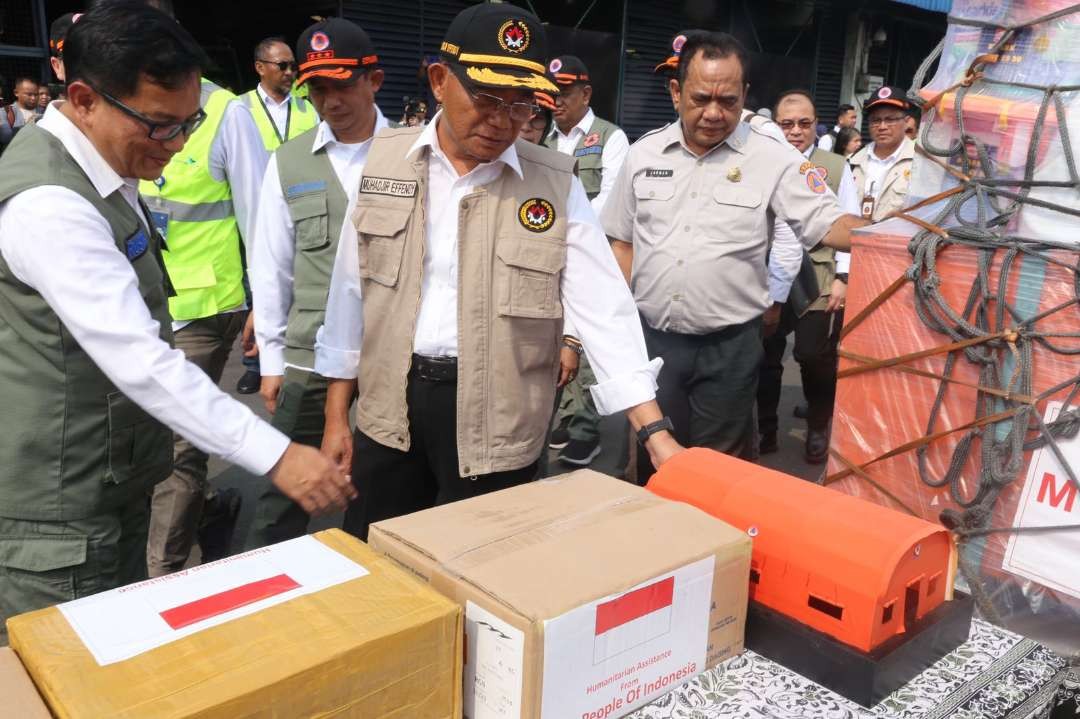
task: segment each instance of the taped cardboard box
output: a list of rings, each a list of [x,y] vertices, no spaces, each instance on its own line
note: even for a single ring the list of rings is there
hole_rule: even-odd
[[[243,717],[333,717],[454,719],[461,711],[462,610],[356,539],[335,529],[61,605],[17,616],[8,621],[10,640],[55,715],[63,719],[110,717],[232,719]]]
[[[8,647],[0,647],[0,702],[3,708],[2,712],[4,716],[16,717],[20,719],[51,719],[51,715],[15,653]]]
[[[466,641],[464,712],[467,718],[609,719],[627,714],[743,649],[751,544],[749,536],[691,506],[662,499],[638,487],[587,469],[379,523],[372,526],[368,541],[465,607]]]

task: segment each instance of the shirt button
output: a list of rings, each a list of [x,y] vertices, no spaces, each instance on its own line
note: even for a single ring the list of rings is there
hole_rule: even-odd
[[[649,196],[650,198],[655,197],[655,191],[650,191]]]
[[[672,299],[675,301],[681,301],[681,294],[677,293],[673,295]]]
[[[688,232],[691,230],[691,226],[687,225],[684,227],[684,231]]]
[[[697,193],[696,192],[692,192],[691,194],[691,198],[695,198],[697,197]]]
[[[702,162],[704,161],[700,159],[696,162],[697,166],[701,166],[705,163]]]
[[[684,264],[684,260],[680,259],[676,261],[678,266],[682,266]]]
[[[463,469],[463,471],[466,475],[470,474],[471,471],[469,466],[465,466],[461,469]]]

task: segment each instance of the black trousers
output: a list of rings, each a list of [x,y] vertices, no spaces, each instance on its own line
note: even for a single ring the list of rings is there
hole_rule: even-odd
[[[456,383],[452,381],[434,381],[418,378],[414,372],[409,375],[407,390],[408,416],[411,442],[409,451],[402,451],[384,446],[358,431],[354,435],[352,481],[360,496],[346,509],[343,530],[366,541],[369,527],[372,523],[529,482],[537,477],[537,462],[520,469],[466,478],[459,477],[456,438]]]
[[[764,340],[764,355],[757,394],[758,418],[758,429],[761,434],[777,432],[779,428],[778,409],[782,389],[783,361],[788,335],[794,332],[794,357],[799,364],[804,395],[808,406],[807,427],[812,430],[826,430],[832,417],[837,377],[837,347],[843,322],[843,312],[808,311],[800,319],[785,305],[778,328],[772,336]]]
[[[731,455],[744,456],[750,451],[753,441],[753,410],[762,355],[761,323],[759,319],[704,335],[685,335],[654,330],[643,321],[646,344],[650,358],[661,357],[664,363],[658,377],[657,401],[662,412],[673,421],[675,438],[684,446],[708,447]],[[643,448],[638,451],[638,483],[644,485],[654,472],[648,453]]]

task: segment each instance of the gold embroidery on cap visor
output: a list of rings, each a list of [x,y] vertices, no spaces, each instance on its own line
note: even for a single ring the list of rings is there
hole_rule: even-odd
[[[499,73],[488,67],[482,67],[466,66],[465,70],[466,76],[472,81],[480,85],[492,87],[509,87],[544,91],[554,94],[559,94],[559,88],[548,80],[542,75],[533,75],[521,76]]]
[[[523,203],[519,209],[519,222],[525,228],[533,232],[544,232],[552,226],[555,220],[555,211],[553,205],[547,200],[540,198],[531,198]]]
[[[504,51],[517,54],[524,52],[529,46],[531,39],[531,34],[528,25],[520,19],[511,19],[502,24],[498,31],[498,41],[500,46]]]

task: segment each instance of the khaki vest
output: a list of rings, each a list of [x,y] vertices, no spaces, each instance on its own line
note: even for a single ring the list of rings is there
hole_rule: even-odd
[[[808,254],[813,264],[820,294],[818,298],[807,307],[807,311],[826,310],[836,272],[835,249],[821,244]],[[843,157],[834,153],[815,148],[810,156],[809,161],[818,167],[824,169],[826,184],[835,195],[839,194],[840,181],[847,164]]]
[[[284,355],[286,362],[303,367],[314,367],[314,344],[317,331],[324,321],[331,276],[341,229],[346,217],[348,200],[324,147],[313,153],[312,148],[317,132],[317,127],[280,146],[275,155],[282,191],[294,226],[295,248],[293,267],[293,297],[287,320]]]
[[[6,262],[0,257],[0,408],[0,460],[5,468],[0,477],[0,517],[42,521],[70,521],[100,514],[130,503],[145,502],[149,488],[169,475],[172,467],[172,432],[123,395],[81,348],[42,296],[14,276]],[[118,190],[104,199],[56,137],[36,127],[27,127],[8,148],[0,162],[0,203],[25,190],[45,185],[66,187],[90,202],[110,225],[118,251],[127,255],[137,276],[139,290],[158,326],[161,340],[173,343],[157,232],[147,232]]]
[[[602,162],[603,149],[611,135],[620,129],[615,125],[596,116],[588,131],[579,140],[572,155],[577,163],[577,174],[586,192],[588,199],[592,200],[600,193],[603,173]],[[557,151],[558,141],[558,133],[554,130],[545,140],[543,145]]]
[[[871,220],[876,223],[884,220],[890,213],[902,209],[906,204],[915,152],[915,143],[909,138],[905,138],[902,143],[900,157],[884,177],[884,188],[875,203]],[[858,196],[861,203],[867,189],[865,167],[869,160],[870,144],[856,152],[850,160]]]
[[[458,366],[456,434],[461,477],[522,468],[536,460],[542,450],[554,400],[563,312],[560,283],[566,259],[567,200],[572,176],[573,159],[520,140],[515,145],[524,178],[506,166],[498,179],[460,200],[458,230]],[[430,150],[426,147],[410,158],[406,154],[424,128],[387,129],[375,137],[368,155],[353,220],[357,228],[364,326],[359,373],[358,428],[378,443],[403,451],[410,449],[406,388],[420,303],[425,241],[425,208]]]

